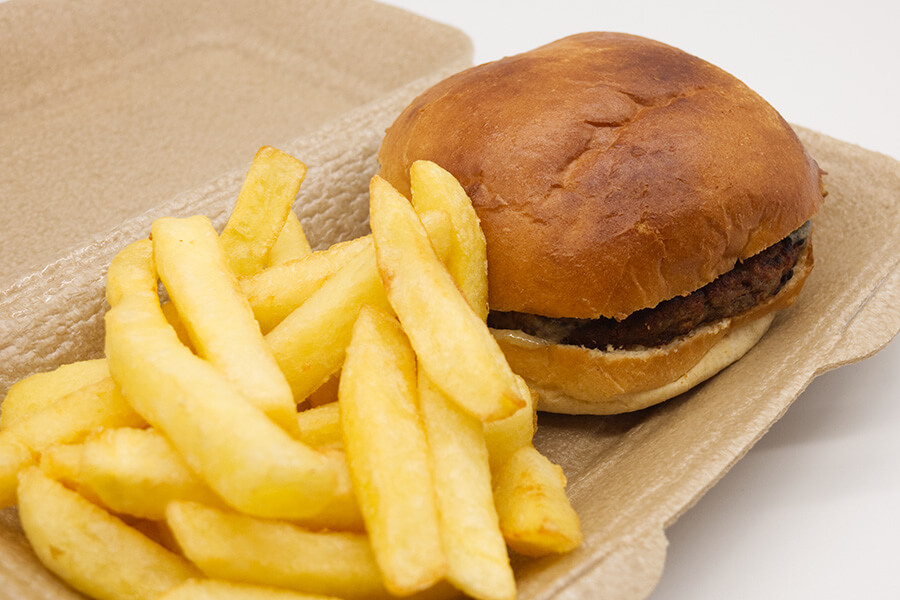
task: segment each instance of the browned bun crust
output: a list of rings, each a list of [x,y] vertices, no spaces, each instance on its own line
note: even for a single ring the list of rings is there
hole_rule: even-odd
[[[757,342],[767,328],[775,311],[788,307],[794,302],[813,266],[812,246],[810,242],[794,268],[792,277],[777,294],[742,314],[703,325],[690,333],[660,347],[605,351],[569,345],[553,344],[520,332],[497,330],[492,331],[514,371],[521,375],[538,394],[538,410],[576,414],[613,414],[641,409],[679,394],[708,378],[738,359]]]
[[[494,309],[538,314],[551,317],[618,318],[701,287],[743,260],[784,238],[817,211],[824,198],[820,170],[804,149],[792,129],[768,103],[734,77],[707,62],[659,42],[625,34],[589,33],[569,37],[526,53],[469,69],[441,82],[414,100],[388,129],[379,155],[382,176],[405,193],[409,193],[408,166],[417,159],[433,160],[456,176],[471,196],[487,240],[490,305]]]

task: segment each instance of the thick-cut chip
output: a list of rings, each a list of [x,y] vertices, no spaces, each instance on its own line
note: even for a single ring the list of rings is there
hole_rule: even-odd
[[[336,447],[327,447],[321,449],[333,466],[337,474],[338,481],[334,495],[329,503],[317,514],[309,518],[296,520],[295,523],[308,529],[317,531],[322,530],[360,532],[365,532],[365,525],[359,505],[351,481],[348,464],[345,452],[341,449]]]
[[[153,253],[157,271],[189,334],[195,351],[223,372],[243,396],[281,426],[289,430],[295,426],[296,408],[290,388],[260,330],[247,301],[239,290],[236,279],[229,269],[213,226],[207,218],[200,215],[182,219],[160,218],[152,224]]]
[[[33,450],[39,452],[53,445],[64,443],[78,443],[95,431],[104,428],[129,427],[144,427],[146,423],[125,398],[115,381],[108,374],[106,378],[76,390],[61,398],[51,405],[36,411],[13,422],[7,430],[14,433]]]
[[[417,390],[415,355],[395,318],[366,306],[359,314],[342,373],[339,398],[342,428],[352,482],[386,586],[393,594],[404,595],[428,588],[445,575],[447,566],[441,545],[427,441],[416,403]]]
[[[370,221],[375,241],[378,265],[390,302],[413,346],[422,367],[437,386],[468,411],[483,421],[491,421],[510,416],[526,404],[516,379],[499,347],[484,323],[462,296],[453,279],[436,255],[421,223],[410,203],[384,180],[376,175],[370,184]]]
[[[330,277],[363,251],[372,246],[372,236],[365,236],[336,244],[325,250],[313,253],[301,259],[266,269],[252,276],[241,279],[241,289],[251,306],[262,331],[268,332],[306,301]],[[453,237],[452,226],[449,215],[444,210],[430,210],[421,215],[422,221],[428,227],[429,235],[437,253],[443,258],[449,255]]]
[[[431,161],[417,160],[410,166],[411,199],[419,216],[428,210],[440,209],[446,211],[452,223],[454,243],[446,261],[448,270],[472,308],[483,321],[488,317],[488,292],[486,243],[479,219],[465,190],[451,174]],[[428,223],[423,218],[423,224],[431,237],[431,230]]]
[[[447,235],[435,236],[435,225],[448,226],[434,216],[437,212],[451,220],[452,242],[446,250],[444,263],[463,295],[484,322],[486,318],[488,297],[485,240],[476,214],[470,200],[456,179],[446,171],[430,161],[415,161],[411,169],[412,200],[423,224],[434,246],[435,238]],[[521,446],[531,444],[537,421],[536,404],[532,393],[523,379],[517,375],[515,377],[520,396],[526,400],[526,404],[511,416],[484,424],[484,434],[488,450],[491,472],[495,473],[511,454]]]
[[[526,405],[509,417],[484,424],[484,432],[486,444],[488,449],[489,461],[492,473],[496,474],[500,468],[516,450],[524,446],[531,445],[537,426],[536,398],[522,378],[517,376],[522,390],[522,396],[526,398]]]
[[[153,600],[169,589],[200,574],[195,568],[182,558],[166,549],[74,492],[49,479],[36,466],[21,472],[18,491],[19,517],[24,531],[33,549],[43,564],[74,588],[99,600]]]
[[[204,483],[192,472],[167,440],[154,430],[120,428],[105,431],[85,441],[82,448],[81,460],[77,479],[80,491],[98,499],[102,505],[114,512],[154,520],[165,519],[165,507],[172,500],[180,499],[214,504],[220,502]]]
[[[313,595],[268,586],[236,583],[215,579],[195,579],[186,582],[174,588],[162,596],[157,600],[339,600],[331,596]]]
[[[36,373],[20,380],[10,387],[0,407],[0,429],[5,429],[13,422],[24,416],[43,409],[51,405],[61,398],[81,388],[109,377],[109,372],[104,358],[76,362],[61,366],[51,371]]]
[[[266,269],[256,274],[240,280],[241,290],[249,303],[262,331],[267,333],[276,326],[320,288],[324,282],[372,243],[371,237],[369,236],[333,245],[326,250],[312,253],[302,258]]]
[[[304,257],[312,252],[311,248],[299,219],[293,211],[289,211],[283,227],[276,240],[270,250],[266,260],[266,267],[275,266]]]
[[[376,265],[374,247],[368,246],[329,279],[303,304],[266,335],[266,339],[287,378],[297,402],[303,401],[341,368],[350,339],[354,322],[361,307],[367,304],[389,309],[388,301]]]
[[[482,422],[465,412],[432,384],[424,373],[420,371],[418,380],[420,405],[431,453],[442,544],[448,563],[448,579],[467,595],[480,600],[510,600],[516,597],[516,585],[505,542],[500,530],[492,495],[491,478]]]
[[[499,517],[501,530],[510,548],[524,555],[533,556],[568,552],[580,545],[582,538],[579,520],[565,493],[566,479],[560,467],[552,463],[529,444],[517,450],[503,466],[496,480],[494,492],[496,509]]]
[[[306,168],[303,163],[287,154],[271,147],[261,147],[255,156],[243,183],[234,208],[221,234],[221,244],[228,258],[231,269],[238,276],[246,276],[261,270],[265,265],[269,252],[281,232],[306,173]]]
[[[75,444],[61,444],[50,447],[40,453],[39,467],[46,476],[53,480],[61,483],[65,486],[74,490],[95,504],[100,504],[99,500],[80,487],[81,461],[84,447],[82,442]]]
[[[110,371],[135,409],[169,439],[190,467],[197,473],[230,505],[248,513],[267,517],[302,518],[316,513],[328,502],[336,487],[336,473],[324,456],[298,441],[294,440],[239,394],[217,369],[182,346],[160,311],[150,241],[132,243],[113,260],[108,273],[108,289],[115,290],[106,319],[106,350]]]
[[[428,237],[437,256],[444,265],[448,264],[451,255],[457,245],[456,236],[451,216],[445,209],[428,209],[417,213],[421,222],[427,233]]]
[[[162,311],[167,321],[174,330],[178,338],[182,343],[193,351],[193,343],[190,338],[190,334],[178,312],[177,307],[170,301],[166,301],[161,306]]]
[[[36,463],[37,456],[30,448],[13,433],[3,430],[0,434],[0,509],[16,503],[16,491],[18,484],[17,476],[20,471]]]
[[[309,593],[332,595],[349,599],[384,598],[388,596],[381,581],[381,576],[368,539],[364,534],[344,532],[312,532],[287,522],[259,519],[194,503],[175,501],[167,509],[167,521],[185,555],[209,577],[288,588]]]
[[[336,401],[311,408],[297,413],[297,438],[310,446],[317,447],[342,444],[342,435],[340,421],[339,405]]]

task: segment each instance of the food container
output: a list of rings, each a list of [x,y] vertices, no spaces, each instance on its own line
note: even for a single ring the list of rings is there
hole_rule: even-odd
[[[471,63],[471,44],[461,32],[397,9],[367,1],[155,2],[13,0],[0,5],[0,131],[0,194],[4,208],[0,240],[0,398],[18,378],[65,363],[102,355],[105,269],[114,254],[127,243],[146,235],[153,218],[202,213],[221,226],[232,206],[247,166],[259,145],[274,145],[304,160],[309,170],[295,207],[314,248],[367,232],[368,180],[377,170],[376,153],[384,130],[415,93]],[[707,490],[769,429],[817,374],[873,354],[900,331],[900,162],[815,132],[797,128],[802,140],[827,174],[828,199],[814,223],[816,267],[796,305],[778,315],[766,337],[741,360],[693,391],[646,411],[611,417],[540,416],[536,446],[565,469],[570,497],[581,518],[585,536],[584,545],[569,555],[539,559],[514,558],[521,598],[646,598],[660,577],[666,554],[665,530]],[[0,598],[79,598],[38,563],[19,527],[15,509],[0,511]]]

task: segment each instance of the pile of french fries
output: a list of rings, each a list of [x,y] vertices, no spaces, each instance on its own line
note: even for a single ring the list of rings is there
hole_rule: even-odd
[[[75,363],[23,379],[9,390],[0,415],[0,507],[16,504],[23,529],[40,561],[72,587],[96,599],[183,599],[439,598],[463,595],[486,600],[509,600],[517,595],[508,549],[531,556],[571,551],[582,541],[578,519],[566,496],[563,472],[534,449],[535,407],[530,390],[510,369],[487,327],[486,245],[470,201],[457,181],[434,163],[419,161],[411,167],[412,198],[408,200],[377,175],[370,184],[370,235],[313,252],[291,208],[307,170],[301,161],[267,146],[257,153],[221,235],[204,216],[157,219],[148,238],[130,244],[116,256],[108,270],[105,357]]]

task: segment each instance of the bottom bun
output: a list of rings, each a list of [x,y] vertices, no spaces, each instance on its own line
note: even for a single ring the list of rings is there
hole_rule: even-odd
[[[615,414],[643,409],[683,393],[714,375],[740,358],[761,339],[774,318],[774,312],[792,305],[814,264],[810,244],[795,266],[793,276],[776,295],[742,314],[709,323],[663,346],[648,348],[599,350],[577,346],[551,343],[520,331],[492,329],[493,333],[514,371],[523,377],[538,395],[538,410],[570,414]]]
[[[745,326],[729,331],[692,367],[685,373],[675,380],[656,388],[634,392],[617,394],[598,400],[582,399],[571,396],[558,389],[546,388],[536,384],[531,384],[533,390],[539,395],[538,410],[549,412],[571,414],[616,414],[640,410],[672,398],[685,392],[716,374],[740,358],[761,339],[774,318],[774,314],[770,314]]]

